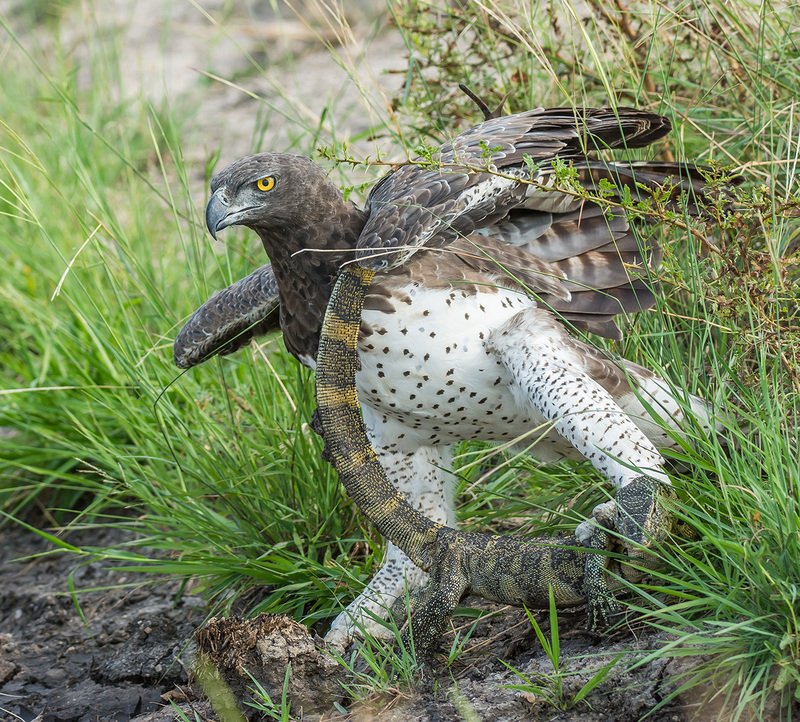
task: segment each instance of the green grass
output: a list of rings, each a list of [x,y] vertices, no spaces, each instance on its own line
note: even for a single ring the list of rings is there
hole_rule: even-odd
[[[247,274],[263,260],[251,233],[230,234],[226,254],[214,254],[203,227],[196,176],[213,172],[215,147],[202,167],[185,165],[181,111],[119,98],[121,47],[113,42],[95,46],[89,60],[93,84],[82,83],[74,57],[56,44],[38,46],[8,29],[7,72],[0,90],[0,233],[0,426],[14,431],[0,435],[0,506],[9,516],[43,515],[54,527],[107,524],[137,531],[134,545],[81,551],[151,571],[184,576],[192,589],[227,604],[254,586],[261,591],[253,611],[284,611],[321,628],[360,588],[380,561],[382,542],[345,497],[307,424],[313,404],[313,378],[285,354],[279,338],[179,376],[171,362],[171,339],[189,313],[213,291]],[[800,450],[797,398],[800,389],[798,172],[800,168],[800,54],[795,33],[800,13],[794,5],[695,2],[630,5],[629,13],[595,1],[580,19],[571,4],[473,2],[464,13],[444,3],[392,5],[410,57],[403,87],[387,108],[373,98],[366,110],[341,106],[334,95],[323,117],[292,116],[291,151],[398,157],[422,143],[435,143],[478,119],[475,107],[456,88],[461,81],[495,102],[508,90],[511,112],[542,104],[638,105],[669,115],[676,130],[657,152],[730,165],[745,177],[734,211],[714,219],[708,245],[676,228],[664,229],[663,302],[631,321],[623,343],[609,347],[711,402],[725,426],[726,446],[689,428],[694,444],[676,451],[676,477],[687,521],[701,536],[664,552],[666,567],[634,601],[652,624],[673,630],[677,641],[652,655],[712,654],[684,683],[714,689],[734,719],[762,711],[777,698],[784,710],[800,688],[800,636],[797,593]],[[588,465],[542,468],[528,460],[469,445],[459,458],[460,515],[469,528],[522,528],[527,534],[571,526],[609,493]],[[344,44],[328,44],[332,59],[350,71],[354,85],[367,88],[374,81],[352,69],[350,29],[339,15],[328,20]],[[358,196],[382,168],[339,165],[340,181]],[[353,112],[369,112],[373,131],[348,140],[336,130],[338,120]],[[278,114],[265,102],[253,146],[268,144]],[[389,684],[375,673],[376,690]]]

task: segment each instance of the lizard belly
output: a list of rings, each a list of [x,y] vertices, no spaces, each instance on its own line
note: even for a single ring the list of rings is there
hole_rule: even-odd
[[[523,295],[509,291],[467,294],[454,289],[417,289],[411,304],[395,303],[395,313],[366,310],[362,314],[363,324],[369,331],[359,342],[361,368],[356,378],[361,404],[370,409],[369,418],[374,429],[379,416],[382,438],[397,436],[413,444],[448,444],[463,440],[507,442],[530,432],[527,444],[545,434],[532,453],[546,462],[576,455],[573,448],[561,436],[549,430],[545,419],[529,406],[520,406],[511,389],[512,378],[504,363],[484,345],[492,330],[525,307],[535,307],[535,302]]]

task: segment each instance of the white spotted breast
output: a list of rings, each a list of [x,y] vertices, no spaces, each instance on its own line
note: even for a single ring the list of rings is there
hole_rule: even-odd
[[[533,418],[530,408],[520,409],[510,388],[511,376],[502,361],[484,345],[492,330],[523,309],[537,305],[533,300],[518,292],[493,288],[486,292],[460,288],[457,284],[433,289],[411,283],[391,296],[380,310],[365,308],[362,317],[362,334],[359,344],[361,368],[356,377],[360,401],[388,419],[397,421],[421,443],[433,444],[472,439],[500,442],[509,441],[545,423],[543,417]],[[567,442],[560,440],[565,448],[555,456],[574,455]]]

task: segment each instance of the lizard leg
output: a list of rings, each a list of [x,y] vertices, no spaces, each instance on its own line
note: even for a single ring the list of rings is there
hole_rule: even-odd
[[[614,583],[613,573],[619,573],[619,565],[614,559],[603,553],[615,550],[615,538],[603,524],[595,526],[587,546],[590,550],[585,563],[585,574],[587,593],[587,627],[592,630],[602,626],[607,626],[611,624],[613,616],[619,612],[619,607],[614,596],[612,587]]]
[[[403,494],[412,506],[434,521],[454,526],[451,473],[452,457],[449,445],[405,448],[398,441],[399,432],[381,421],[366,405],[363,410],[368,433],[382,465],[391,481]],[[373,637],[390,638],[392,633],[375,619],[388,619],[395,601],[427,583],[428,574],[419,569],[398,547],[389,542],[384,564],[360,595],[335,619],[325,640],[342,648],[363,632]]]
[[[434,647],[445,631],[455,609],[469,587],[469,581],[464,570],[469,567],[468,552],[463,547],[460,538],[455,534],[442,535],[438,537],[436,553],[432,564],[429,584],[424,595],[419,597],[408,629],[403,633],[402,642],[408,650],[412,641],[417,661],[431,662]]]

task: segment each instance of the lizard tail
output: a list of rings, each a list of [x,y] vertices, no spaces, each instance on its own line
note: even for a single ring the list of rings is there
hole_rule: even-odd
[[[342,270],[332,293],[323,324],[318,351],[316,377],[316,396],[324,440],[334,466],[348,494],[381,533],[404,551],[415,564],[425,570],[430,568],[438,530],[444,527],[435,523],[413,508],[391,483],[381,465],[366,434],[356,389],[355,377],[358,366],[357,344],[365,296],[375,272],[351,263]]]

